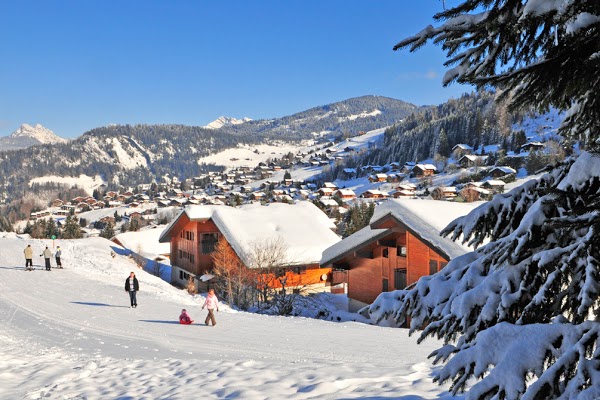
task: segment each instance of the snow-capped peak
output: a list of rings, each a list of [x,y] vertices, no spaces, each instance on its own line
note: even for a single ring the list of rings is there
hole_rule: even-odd
[[[34,127],[28,124],[22,124],[19,128],[10,135],[11,138],[31,138],[36,140],[43,144],[67,143],[67,140],[57,136],[54,132],[40,124],[36,124]]]
[[[224,126],[228,126],[241,124],[253,120],[250,118],[244,117],[246,118],[239,119],[232,117],[221,116],[215,120],[203,127],[213,129],[218,129]]]

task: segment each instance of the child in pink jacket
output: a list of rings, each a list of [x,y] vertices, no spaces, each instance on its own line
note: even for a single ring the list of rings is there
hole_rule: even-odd
[[[182,309],[181,315],[179,317],[180,324],[183,324],[188,325],[193,323],[193,322],[187,312],[186,309]]]
[[[214,289],[210,289],[203,306],[202,305],[202,309],[207,308],[208,310],[208,314],[204,324],[208,325],[210,320],[212,322],[212,326],[216,326],[216,320],[214,314],[215,309],[219,312],[218,305],[218,301],[217,297],[214,292]]]

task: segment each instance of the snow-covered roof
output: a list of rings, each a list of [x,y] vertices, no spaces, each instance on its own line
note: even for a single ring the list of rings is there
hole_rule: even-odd
[[[373,229],[369,226],[367,226],[338,242],[324,250],[322,256],[320,264],[323,265],[327,265],[335,262],[345,257],[348,253],[353,251],[356,247],[368,245],[368,244],[381,238],[392,232],[392,229]]]
[[[504,186],[505,184],[505,182],[500,180],[493,180],[491,179],[484,182],[485,183],[491,186]]]
[[[452,241],[439,235],[440,231],[457,218],[465,215],[481,204],[481,202],[463,203],[428,200],[391,199],[376,208],[373,216],[371,220],[371,226],[376,226],[376,222],[386,216],[390,215],[402,223],[415,234],[435,248],[443,253],[452,259],[473,250],[472,248]]]
[[[135,232],[129,232],[121,233],[115,236],[118,241],[123,247],[148,258],[155,258],[156,256],[170,253],[170,242],[159,243],[159,238],[164,230],[165,226],[161,226],[153,229],[147,229]]]
[[[413,167],[415,168],[419,168],[422,170],[432,170],[437,171],[437,168],[432,164],[418,164]]]
[[[516,170],[510,167],[506,166],[497,166],[495,167],[494,167],[489,171],[490,173],[496,169],[501,171],[507,174],[516,174]]]
[[[335,224],[320,210],[310,202],[299,202],[293,205],[276,203],[265,206],[250,204],[239,207],[198,205],[186,207],[182,212],[165,230],[160,238],[160,242],[168,242],[172,234],[177,232],[170,232],[177,222],[185,214],[191,221],[212,220],[226,239],[247,266],[251,265],[252,246],[256,243],[280,239],[284,242],[287,248],[287,259],[283,262],[291,264],[316,263],[320,261],[323,250],[341,240],[333,231]]]

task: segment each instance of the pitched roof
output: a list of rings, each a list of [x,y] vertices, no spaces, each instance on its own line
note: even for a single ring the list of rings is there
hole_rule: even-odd
[[[450,259],[457,257],[474,249],[440,236],[440,231],[457,218],[465,215],[481,204],[480,202],[466,203],[443,202],[432,200],[391,199],[376,208],[370,224],[373,228],[377,226],[377,222],[388,216],[391,216],[406,226],[411,232]]]
[[[246,265],[251,266],[252,247],[254,243],[280,239],[284,242],[287,248],[287,257],[284,264],[295,264],[316,263],[320,261],[323,250],[341,240],[333,231],[335,224],[320,210],[310,202],[299,202],[293,205],[276,203],[265,206],[250,204],[239,207],[197,205],[186,207],[182,212],[165,230],[160,238],[161,243],[170,241],[171,236],[177,233],[172,231],[179,220],[185,217],[192,221],[201,221],[212,220],[226,239]]]
[[[393,231],[390,229],[373,229],[369,226],[367,226],[329,247],[323,251],[320,263],[322,265],[326,265],[331,264],[343,258],[354,251],[358,247],[363,247],[387,235]]]

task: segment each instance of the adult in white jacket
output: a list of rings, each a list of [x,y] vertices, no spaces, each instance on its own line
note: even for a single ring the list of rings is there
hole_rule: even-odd
[[[52,255],[52,253],[50,249],[46,246],[45,250],[43,252],[43,256],[45,260],[45,265],[46,271],[50,271],[51,270],[51,266],[50,259]]]

